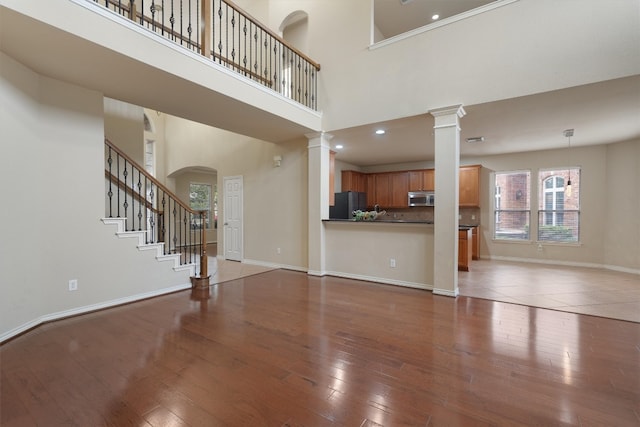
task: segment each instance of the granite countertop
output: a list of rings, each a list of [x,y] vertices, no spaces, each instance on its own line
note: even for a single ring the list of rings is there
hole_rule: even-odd
[[[321,221],[332,222],[342,222],[365,223],[383,223],[387,224],[392,223],[399,223],[420,224],[433,224],[433,221],[429,220],[411,220],[389,219],[378,219],[371,221],[356,221],[353,219],[324,219]]]
[[[420,224],[428,224],[433,225],[434,222],[431,220],[409,219],[378,219],[371,221],[356,221],[353,219],[324,219],[321,221],[332,222],[342,222],[365,223],[383,223],[387,224],[394,223]],[[479,226],[479,224],[459,224],[459,229],[463,230],[468,229],[474,228]]]

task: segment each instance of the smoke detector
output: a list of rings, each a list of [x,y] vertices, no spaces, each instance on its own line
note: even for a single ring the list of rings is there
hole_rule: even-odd
[[[413,1],[414,0],[399,0],[401,5],[405,5]]]

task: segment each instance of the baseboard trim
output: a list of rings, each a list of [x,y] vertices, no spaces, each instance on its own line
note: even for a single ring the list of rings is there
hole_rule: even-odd
[[[0,344],[32,329],[42,324],[58,320],[100,310],[143,300],[163,295],[192,288],[191,282],[185,284],[177,285],[157,290],[120,298],[103,302],[61,311],[40,316],[1,335],[0,336]]]
[[[276,269],[283,269],[297,271],[307,273],[307,269],[302,267],[284,264],[280,264],[262,261],[249,259],[244,259],[242,262],[246,264],[259,266]]]
[[[459,294],[459,290],[457,289],[453,291],[446,289],[434,288],[432,292],[433,292],[434,295],[437,295],[451,297],[457,297]]]
[[[604,265],[603,268],[610,270],[615,271],[633,274],[640,275],[640,269],[633,269],[619,266],[611,265]]]
[[[519,262],[541,264],[567,266],[576,267],[597,268],[610,270],[640,275],[640,270],[618,266],[605,264],[566,261],[542,259],[510,257],[498,256],[491,256],[487,257],[483,257],[483,259],[502,261]]]
[[[434,286],[430,285],[421,283],[404,281],[386,278],[382,278],[348,273],[332,271],[329,271],[325,274],[332,276],[364,281],[377,283],[396,286],[406,287],[424,290],[432,290]]]

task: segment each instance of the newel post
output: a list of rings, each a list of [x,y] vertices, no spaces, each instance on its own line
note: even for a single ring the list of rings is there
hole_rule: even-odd
[[[208,273],[208,262],[206,248],[206,211],[199,211],[201,228],[200,229],[200,240],[201,244],[200,255],[200,272],[199,277],[192,277],[191,279],[193,287],[198,288],[208,288],[209,286],[210,277]]]
[[[202,55],[210,59],[212,48],[212,0],[201,0],[201,21],[202,25],[201,34],[201,55]]]

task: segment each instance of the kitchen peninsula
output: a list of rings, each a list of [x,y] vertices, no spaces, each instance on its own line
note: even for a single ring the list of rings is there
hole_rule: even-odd
[[[327,274],[363,280],[411,287],[429,290],[433,289],[434,231],[433,224],[425,221],[386,220],[364,221],[341,220],[323,220],[325,230]]]

